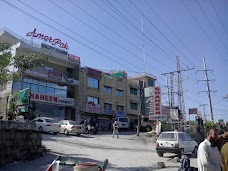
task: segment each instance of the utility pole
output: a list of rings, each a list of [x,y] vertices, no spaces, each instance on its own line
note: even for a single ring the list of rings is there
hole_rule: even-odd
[[[215,92],[217,91],[212,91],[210,90],[209,81],[216,81],[214,80],[209,80],[208,77],[208,73],[206,72],[211,71],[213,70],[207,70],[206,65],[205,58],[203,58],[204,68],[204,70],[198,70],[200,71],[204,71],[205,73],[205,80],[197,80],[200,81],[205,81],[206,83],[206,85],[207,91],[198,91],[201,92],[207,92],[208,98],[208,104],[210,116],[210,122],[211,120],[214,124],[213,110],[212,107],[211,96],[211,92]]]
[[[170,89],[169,84],[168,77],[167,75],[166,82],[167,92],[168,98],[168,102],[169,106],[171,106],[170,93]]]
[[[200,104],[200,106],[203,106],[204,119],[205,123],[207,120],[205,110],[205,106],[208,104]]]

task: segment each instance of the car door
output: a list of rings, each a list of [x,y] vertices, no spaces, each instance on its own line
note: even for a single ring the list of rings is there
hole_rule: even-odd
[[[184,149],[184,152],[189,152],[188,144],[185,136],[184,133],[179,133],[179,147]]]
[[[59,121],[60,127],[60,133],[63,133],[63,127],[62,124],[63,126],[63,121]]]
[[[44,129],[43,120],[44,119],[40,119],[40,118],[36,120],[36,128],[38,131],[41,126],[43,130],[44,132],[45,127]]]
[[[195,144],[193,140],[189,134],[187,133],[185,133],[185,136],[188,143],[188,146],[189,152],[193,152],[195,147]]]

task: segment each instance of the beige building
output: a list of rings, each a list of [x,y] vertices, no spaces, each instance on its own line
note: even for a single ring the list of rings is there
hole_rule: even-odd
[[[78,110],[80,114],[81,120],[83,120],[92,116],[96,116],[99,120],[100,126],[108,127],[108,122],[114,117],[118,117],[125,116],[133,120],[137,119],[138,115],[140,111],[140,88],[139,81],[144,80],[145,84],[144,85],[150,86],[154,86],[156,78],[154,77],[144,76],[128,79],[127,74],[123,71],[114,71],[111,73],[106,73],[92,68],[86,67],[81,68],[80,77],[79,100],[79,105]]]

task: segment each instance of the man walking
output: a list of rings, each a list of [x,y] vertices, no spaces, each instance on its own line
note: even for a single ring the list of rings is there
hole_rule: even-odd
[[[218,135],[216,130],[212,128],[207,131],[206,138],[199,146],[198,149],[197,159],[198,165],[198,170],[201,171],[221,171],[221,165],[220,154],[217,147],[217,143]]]
[[[113,139],[116,134],[117,136],[117,138],[119,138],[118,129],[119,128],[118,123],[116,120],[113,125]]]
[[[221,154],[222,164],[223,162],[222,167],[222,171],[228,171],[228,142],[224,144],[221,149]]]

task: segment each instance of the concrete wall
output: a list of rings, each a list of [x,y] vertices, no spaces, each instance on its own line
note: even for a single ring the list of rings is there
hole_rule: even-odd
[[[42,133],[37,131],[31,130],[10,129],[7,129],[4,128],[0,129],[0,166],[5,164],[9,162],[20,160],[31,160],[39,157],[42,156],[43,152],[42,143]]]

